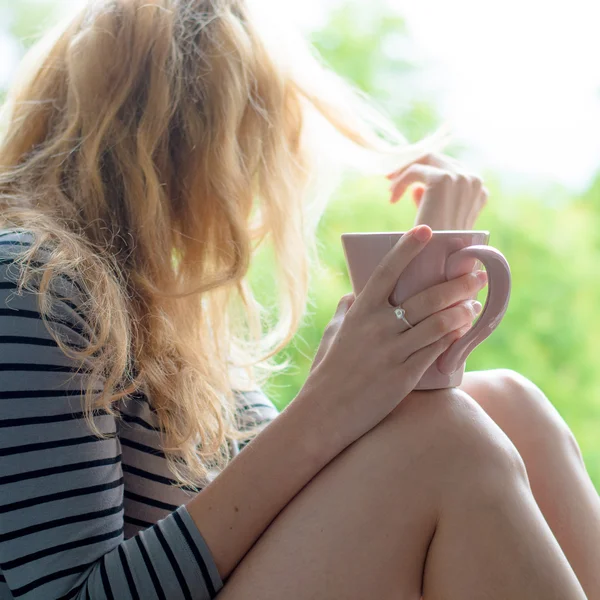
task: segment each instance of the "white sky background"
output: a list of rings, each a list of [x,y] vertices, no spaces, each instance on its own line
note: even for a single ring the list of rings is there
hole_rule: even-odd
[[[515,183],[541,179],[560,182],[575,189],[584,189],[600,165],[600,4],[594,0],[427,0],[386,0],[405,17],[419,60],[424,66],[419,80],[421,89],[416,91],[435,101],[442,116],[452,127],[456,140],[468,149],[468,161],[480,169],[490,169]],[[321,21],[328,7],[340,0],[279,0],[305,29]],[[0,35],[0,86],[8,80],[19,53],[5,36]],[[82,0],[57,0],[69,11]],[[6,21],[0,13],[0,23]]]
[[[452,125],[457,137],[472,147],[471,158],[481,165],[497,171],[556,180],[576,188],[584,187],[600,166],[600,4],[594,0],[496,0],[391,0],[390,4],[398,8],[406,16],[413,37],[432,65],[432,75],[424,74],[423,80],[437,91],[442,114]]]

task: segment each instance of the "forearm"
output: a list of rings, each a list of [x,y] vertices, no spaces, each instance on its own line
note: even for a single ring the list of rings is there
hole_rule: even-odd
[[[277,515],[302,488],[340,451],[335,442],[324,430],[326,421],[320,413],[319,403],[305,392],[304,397],[295,401],[242,452],[238,455],[216,479],[187,505],[188,510],[210,549],[223,579],[228,576]]]
[[[222,577],[227,577],[278,514],[318,472],[349,445],[380,423],[415,386],[425,372],[471,323],[475,315],[471,301],[461,303],[459,293],[465,286],[455,284],[445,314],[439,310],[439,289],[429,294],[436,297],[436,310],[425,314],[411,333],[399,335],[397,322],[389,304],[389,297],[404,268],[431,238],[432,232],[428,227],[420,227],[403,237],[388,254],[352,305],[341,302],[330,327],[336,332],[317,367],[313,369],[299,398],[243,451],[217,478],[188,505],[188,510],[210,549]],[[422,297],[418,302],[427,308],[432,301]]]

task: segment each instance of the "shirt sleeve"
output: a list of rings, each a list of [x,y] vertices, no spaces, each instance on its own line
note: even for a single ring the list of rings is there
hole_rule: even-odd
[[[100,413],[95,416],[96,425],[107,437],[101,440],[91,432],[82,411],[82,391],[88,383],[84,371],[61,351],[39,315],[36,294],[26,291],[19,294],[8,270],[16,266],[9,260],[0,260],[0,590],[6,585],[13,597],[25,600],[77,599],[86,600],[179,600],[207,600],[215,597],[221,584],[209,550],[184,505],[135,537],[123,540],[123,478],[120,443],[113,416]],[[75,305],[62,298],[58,301],[55,325],[65,339],[76,345],[85,343],[85,324]]]
[[[261,390],[252,390],[254,391],[237,392],[236,397],[238,428],[241,433],[248,432],[255,435],[261,431],[273,421],[278,416],[279,412],[275,406]],[[233,448],[233,455],[237,454],[253,439],[251,438],[234,443]]]

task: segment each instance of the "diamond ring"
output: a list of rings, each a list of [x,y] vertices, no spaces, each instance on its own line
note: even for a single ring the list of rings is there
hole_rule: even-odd
[[[394,312],[397,319],[403,322],[409,329],[414,327],[413,326],[407,319],[406,316],[406,311],[402,308],[399,306],[395,308],[394,307]]]

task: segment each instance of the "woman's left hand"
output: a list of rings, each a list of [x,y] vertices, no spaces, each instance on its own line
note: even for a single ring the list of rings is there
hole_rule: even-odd
[[[438,154],[431,154],[387,176],[391,181],[391,203],[397,202],[408,188],[413,185],[412,194],[418,210],[414,225],[427,224],[434,230],[472,230],[476,220],[487,201],[488,193],[480,177],[468,172],[462,164],[452,158]]]

